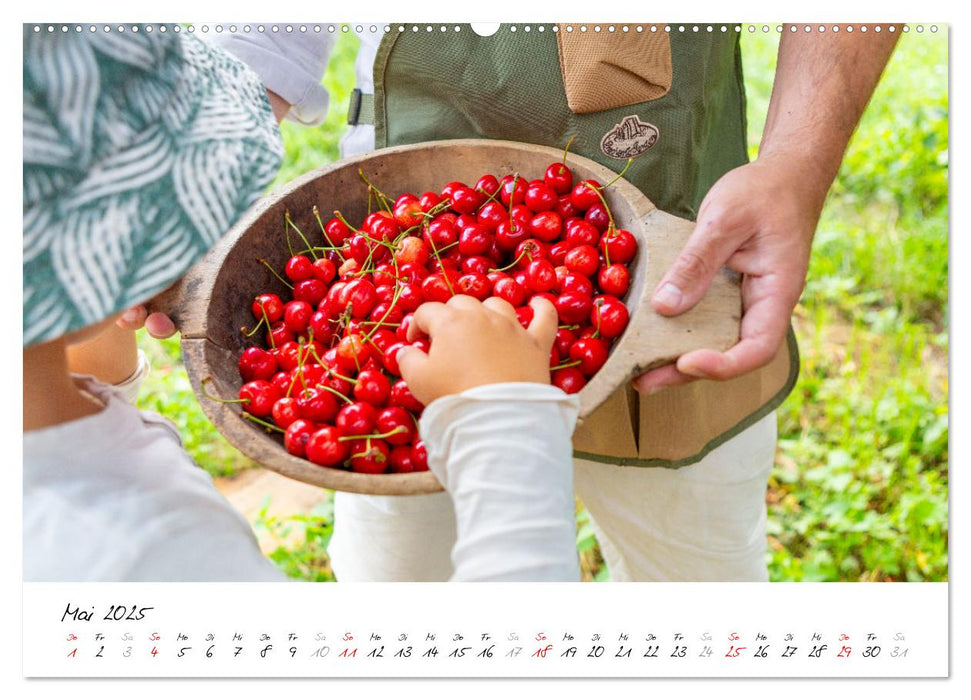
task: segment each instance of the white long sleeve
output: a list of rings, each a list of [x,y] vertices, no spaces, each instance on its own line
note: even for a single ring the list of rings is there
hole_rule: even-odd
[[[315,32],[311,26],[304,32],[297,30],[272,32],[268,25],[263,32],[255,31],[255,25],[250,25],[251,32],[225,32],[209,35],[212,42],[247,64],[261,79],[265,87],[279,95],[291,105],[286,119],[305,125],[316,125],[324,122],[328,105],[328,95],[321,82],[331,52],[335,42],[335,35],[323,29]]]
[[[576,547],[571,436],[578,414],[579,400],[554,387],[527,383],[508,383],[483,386],[437,400],[426,408],[419,425],[427,447],[429,466],[452,497],[456,514],[457,541],[452,552],[454,568],[453,581],[579,581],[579,568]]]

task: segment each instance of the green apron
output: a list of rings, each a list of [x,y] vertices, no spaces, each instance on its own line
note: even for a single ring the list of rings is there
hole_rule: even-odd
[[[642,39],[660,59],[653,63],[668,66],[668,76],[636,75],[633,85],[662,84],[657,98],[634,103],[609,87],[631,76],[629,56],[590,61],[589,71],[578,81],[580,90],[568,96],[564,45],[583,39],[578,35],[558,37],[551,25],[512,32],[507,24],[490,37],[480,37],[466,25],[443,32],[392,25],[379,47],[374,66],[373,116],[377,149],[425,141],[464,138],[494,138],[562,148],[574,136],[570,150],[619,172],[627,162],[604,151],[604,138],[635,116],[638,123],[652,126],[656,139],[650,148],[634,159],[624,178],[642,190],[660,209],[693,220],[708,189],[727,171],[747,162],[745,102],[738,37],[737,33],[679,33],[617,37],[628,44]],[[690,464],[778,407],[796,382],[799,357],[791,329],[788,340],[771,366],[727,382],[700,381],[640,398],[640,414],[660,416],[655,432],[642,420],[639,454],[625,456],[578,453],[579,457],[623,465],[676,467]],[[570,106],[579,91],[580,98],[616,105],[605,109],[576,113]],[[670,445],[667,426],[690,425],[682,445]],[[612,36],[589,36],[593,52],[608,46]]]

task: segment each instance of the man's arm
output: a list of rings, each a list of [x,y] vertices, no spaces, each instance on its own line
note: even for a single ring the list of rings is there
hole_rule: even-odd
[[[728,172],[713,186],[702,203],[692,236],[657,288],[651,304],[661,315],[676,315],[691,309],[704,295],[718,269],[725,265],[742,273],[743,315],[740,342],[724,353],[701,349],[681,356],[677,363],[648,372],[635,380],[635,387],[647,393],[700,378],[730,379],[767,364],[783,344],[792,312],[804,287],[812,241],[826,194],[838,171],[847,144],[880,77],[900,33],[884,25],[878,34],[872,24],[869,31],[807,32],[800,25],[794,33],[786,25],[780,43],[775,81],[757,160]]]

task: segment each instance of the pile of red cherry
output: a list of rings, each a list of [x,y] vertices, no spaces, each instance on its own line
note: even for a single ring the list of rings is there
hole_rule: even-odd
[[[632,233],[615,227],[600,183],[588,179],[575,184],[571,170],[560,161],[549,166],[542,179],[527,180],[517,174],[497,178],[486,174],[472,186],[450,181],[439,193],[403,194],[392,202],[368,182],[368,195],[382,208],[367,216],[358,230],[337,213],[325,223],[314,207],[322,243],[313,245],[287,216],[287,243],[292,254],[278,278],[292,290],[290,301],[270,293],[257,295],[251,307],[258,326],[245,333],[251,338],[261,327],[265,332],[265,347],[247,347],[238,363],[244,383],[238,395],[246,417],[282,434],[287,451],[319,465],[369,473],[426,471],[428,458],[417,428],[422,408],[400,376],[395,354],[404,345],[412,314],[424,301],[444,302],[457,293],[483,300],[493,295],[510,302],[525,327],[532,319],[531,297],[545,295],[556,307],[560,323],[550,358],[551,382],[568,393],[577,393],[607,360],[610,345],[626,328],[629,313],[620,299],[629,291],[629,265],[638,250]],[[411,344],[427,352],[430,345],[426,336]],[[294,252],[290,230],[306,247]]]

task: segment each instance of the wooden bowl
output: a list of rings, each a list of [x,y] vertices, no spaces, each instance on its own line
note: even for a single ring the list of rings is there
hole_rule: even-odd
[[[280,439],[240,416],[240,407],[207,399],[201,390],[204,379],[210,394],[229,399],[236,398],[242,384],[237,362],[247,343],[239,329],[254,324],[249,305],[259,292],[289,292],[258,260],[264,259],[281,271],[289,255],[283,232],[285,211],[308,237],[320,241],[320,228],[311,210],[317,205],[325,222],[336,208],[351,222],[361,222],[366,214],[367,190],[358,172],[362,169],[372,183],[392,197],[404,192],[438,191],[451,180],[473,183],[483,174],[517,173],[528,179],[541,178],[549,164],[562,159],[562,151],[523,143],[474,139],[431,142],[379,150],[364,156],[343,160],[303,175],[256,204],[156,307],[165,309],[181,329],[183,357],[190,381],[208,418],[231,444],[257,463],[291,478],[329,489],[372,494],[418,494],[442,490],[432,472],[370,475],[321,467],[287,453]],[[738,281],[724,274],[698,308],[676,319],[664,319],[651,311],[646,300],[694,225],[660,211],[635,187],[621,178],[604,192],[617,226],[632,231],[639,243],[639,253],[631,265],[631,286],[625,302],[631,311],[630,326],[614,345],[607,363],[581,391],[581,428],[599,423],[595,411],[607,402],[611,411],[623,410],[622,402],[607,400],[622,393],[630,378],[646,369],[669,361],[696,347],[727,348],[737,341],[740,312]],[[604,183],[616,175],[590,159],[569,155],[567,162],[576,180],[592,178]]]

